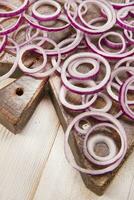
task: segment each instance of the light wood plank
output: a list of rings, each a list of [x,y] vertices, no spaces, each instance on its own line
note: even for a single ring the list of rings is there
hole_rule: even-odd
[[[61,127],[60,128],[52,150],[44,170],[39,186],[35,195],[34,200],[89,200],[133,200],[134,198],[134,172],[133,168],[134,164],[134,153],[132,153],[132,154],[124,165],[119,172],[109,187],[106,191],[104,195],[100,197],[96,195],[86,188],[78,172],[71,168],[69,164],[67,162],[65,158],[64,151],[64,140],[63,131]]]
[[[15,135],[10,132],[1,125],[0,126],[0,200],[29,200],[33,199],[34,194],[38,185],[41,175],[50,152],[56,136],[59,125],[59,122],[53,106],[48,96],[45,96],[37,108],[31,119],[23,131],[19,134]],[[5,85],[9,83],[6,81]]]

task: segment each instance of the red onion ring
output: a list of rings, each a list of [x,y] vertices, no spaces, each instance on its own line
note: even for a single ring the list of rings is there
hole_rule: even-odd
[[[54,20],[58,18],[61,13],[61,8],[60,4],[55,1],[51,0],[41,0],[36,2],[35,2],[32,7],[32,13],[35,19],[39,20],[40,21],[45,21]],[[40,6],[45,5],[45,4],[53,6],[57,9],[56,10],[53,14],[40,14],[37,10]]]
[[[83,127],[80,127],[80,121],[77,121],[74,126],[74,127],[77,132],[77,134],[79,134],[82,138],[83,134],[85,136],[90,128],[91,128],[91,124],[88,119],[83,119],[81,120],[85,123],[81,126]]]
[[[111,98],[117,102],[119,102],[119,96],[115,94],[112,90],[112,82],[115,77],[121,72],[123,71],[126,72],[132,72],[130,71],[134,72],[134,68],[130,67],[121,67],[116,69],[112,72],[111,77],[111,78],[109,82],[110,83],[108,83],[106,88],[108,93]],[[134,103],[134,101],[129,101],[127,102],[129,105],[133,105]],[[117,84],[118,88],[117,87],[118,91],[119,91],[121,87],[121,86]]]
[[[3,51],[6,45],[7,40],[7,36],[0,36],[0,40],[1,38],[2,40],[0,44],[0,53]]]
[[[61,78],[64,85],[70,90],[76,93],[83,94],[93,94],[101,90],[108,82],[110,78],[111,73],[111,69],[109,63],[102,57],[96,54],[92,53],[79,53],[75,54],[70,57],[64,62],[61,73]],[[78,59],[83,58],[89,58],[96,59],[100,61],[104,64],[106,71],[105,77],[103,79],[99,84],[92,88],[83,88],[76,86],[75,86],[71,83],[69,81],[66,76],[67,72],[68,65],[73,61],[77,59],[80,58]]]
[[[76,34],[75,38],[68,38],[64,40],[59,43],[58,44],[59,50],[60,48],[60,53],[62,54],[66,54],[71,52],[75,49],[77,48],[77,47],[80,43],[83,38],[83,33],[79,32],[81,31],[76,30]],[[52,55],[57,55],[56,51],[52,53],[54,54]]]
[[[105,29],[103,28],[104,29],[100,29],[98,28],[97,30],[93,29],[90,29],[82,25],[77,22],[76,21],[74,17],[72,17],[69,9],[70,9],[71,4],[69,1],[68,4],[66,4],[65,10],[69,20],[70,21],[72,26],[79,30],[89,34],[96,34],[101,33],[110,29],[114,25],[116,21],[116,17],[115,12],[113,8],[110,4],[103,0],[100,0],[99,2],[96,0],[92,1],[94,0],[88,0],[84,1],[81,5],[80,3],[80,6],[78,10],[78,12],[81,12],[81,8],[83,4],[87,3],[91,3],[95,4],[99,6],[103,9],[104,9],[107,14],[108,19],[109,23],[107,25],[106,23]]]
[[[116,168],[118,167],[118,166],[121,162],[126,153],[127,147],[127,140],[125,131],[123,127],[118,120],[113,117],[112,115],[105,113],[100,112],[96,112],[90,111],[92,112],[86,112],[81,114],[74,118],[70,124],[69,125],[66,131],[65,136],[64,144],[65,154],[66,158],[72,167],[81,172],[87,174],[94,175],[98,175],[107,173],[112,171]],[[123,151],[122,155],[116,162],[109,166],[103,169],[86,169],[81,167],[77,165],[74,159],[72,159],[72,153],[70,149],[69,143],[68,142],[71,131],[75,123],[82,119],[82,118],[89,117],[94,117],[92,116],[104,117],[113,124],[117,127],[121,135],[123,136],[124,140],[125,147]]]
[[[7,17],[7,18],[16,16],[22,13],[28,6],[29,0],[24,0],[23,4],[18,8],[13,9],[15,10],[3,12],[1,11],[0,13],[0,17]],[[1,5],[2,3],[2,5],[6,3],[8,3],[8,4],[10,8],[10,3],[6,2],[0,2]]]
[[[90,106],[89,110],[94,111],[107,112],[111,109],[112,105],[112,102],[110,98],[105,94],[101,92],[99,94],[98,92],[98,97],[100,97],[107,103],[101,108],[97,108]]]
[[[44,39],[44,43],[45,41],[50,43],[55,47],[54,52],[56,48],[58,58],[57,59],[56,63],[54,66],[52,62],[52,68],[48,69],[45,71],[44,70],[40,72],[32,74],[30,75],[35,77],[38,78],[44,78],[51,75],[53,72],[54,74],[55,69],[56,71],[61,61],[61,55],[58,45],[52,40],[48,38],[42,38]],[[48,55],[53,55],[53,50],[49,50],[45,49],[45,53]],[[38,38],[37,38],[35,39],[40,39]]]
[[[60,27],[49,27],[42,25],[40,25],[40,22],[35,19],[34,18],[30,16],[25,13],[24,16],[26,20],[29,24],[35,28],[37,28],[44,31],[53,32],[60,31],[65,29],[69,27],[70,26],[70,22],[69,24],[67,17],[65,15],[61,14],[58,18],[58,19],[66,22],[67,24]]]
[[[134,9],[134,7],[132,6],[128,6],[130,7],[125,7],[121,9],[117,12],[117,21],[119,25],[123,28],[127,30],[134,31],[134,26],[131,24],[126,22],[126,24],[123,20],[124,16],[127,16],[129,12],[133,11]]]
[[[126,67],[129,67],[127,68],[132,67],[131,64],[133,61],[134,63],[134,59],[131,55],[131,57],[127,57],[123,59],[122,59],[118,62],[116,64],[114,68],[115,69],[120,68],[118,67],[123,67],[124,65],[124,63],[126,63]],[[118,77],[117,75],[115,78],[116,82],[120,85],[124,84],[123,83]],[[132,74],[134,74],[134,73],[130,71],[129,73]],[[134,87],[131,87],[129,88],[133,90]]]
[[[98,49],[95,45],[91,40],[92,38],[88,36],[90,35],[86,35],[85,37],[88,47],[94,52],[109,59],[117,59],[122,58],[133,55],[134,53],[134,49],[132,45],[132,49],[131,49],[126,52],[119,54],[114,54],[114,55],[110,53],[109,54],[102,51]]]
[[[122,134],[118,129],[117,127],[109,123],[100,123],[102,124],[98,124],[90,128],[85,138],[83,147],[84,153],[84,154],[88,160],[97,165],[102,166],[109,165],[116,162],[117,161],[121,158],[126,147],[125,148],[126,143],[125,145],[126,136],[122,135]],[[92,143],[90,143],[88,150],[87,148],[87,144],[89,140],[88,139],[92,132],[97,129],[101,127],[103,127],[103,126],[114,129],[118,134],[120,136],[121,142],[121,147],[119,152],[117,154],[116,149],[115,143],[114,146],[111,150],[110,148],[110,150],[112,154],[112,158],[111,155],[111,154],[105,157],[100,157],[96,155],[95,154],[91,149],[92,149]],[[99,137],[101,135],[94,135]],[[94,155],[90,155],[91,152]],[[109,136],[108,138],[110,139]],[[107,145],[109,146],[108,143]]]
[[[98,27],[96,26],[91,25],[90,21],[88,24],[85,20],[84,20],[82,12],[83,7],[88,3],[93,3],[94,5],[94,3],[101,8],[101,6],[104,10],[104,7],[103,7],[101,2],[87,1],[89,0],[82,2],[79,6],[78,11],[78,15],[81,21],[84,25],[90,29],[98,30],[100,30],[98,31],[103,30],[104,33],[106,27],[110,25],[111,21],[110,17],[109,19],[109,13],[107,17],[107,14],[109,10],[106,6],[105,8],[105,14],[107,18],[107,22],[101,26]]]
[[[126,29],[124,29],[124,34],[127,39],[128,40],[130,44],[134,45],[134,32],[133,31],[129,31]],[[130,23],[130,24],[134,24],[134,21],[133,21],[131,22]]]
[[[0,30],[0,35],[6,35],[14,31],[18,28],[20,24],[22,19],[22,15],[17,16],[17,18],[18,18],[16,22],[16,23],[11,26],[10,26],[6,28],[2,28],[2,30]],[[1,18],[0,21],[0,23],[3,21],[7,20],[9,18]]]
[[[40,70],[44,69],[45,66],[47,62],[47,58],[46,53],[43,48],[40,47],[36,45],[28,45],[23,47],[22,47],[19,52],[19,59],[18,63],[19,67],[23,72],[32,74],[33,73],[39,72]],[[35,68],[31,69],[32,68],[28,68],[23,64],[22,59],[23,56],[26,51],[30,51],[28,50],[38,50],[40,54],[41,53],[43,57],[43,63],[39,66]]]
[[[129,78],[124,82],[124,83],[121,88],[120,93],[120,99],[121,107],[123,111],[127,116],[133,120],[134,120],[134,112],[130,109],[128,104],[127,95],[129,88],[129,87],[133,82],[134,84],[134,76],[133,76]]]
[[[116,32],[111,31],[106,33],[105,33],[99,38],[98,45],[101,51],[105,53],[109,56],[109,53],[111,55],[124,53],[124,52],[126,48],[126,42],[124,38],[121,34]],[[101,44],[103,39],[104,39],[108,36],[110,35],[115,36],[120,38],[121,42],[121,49],[117,52],[108,52],[108,50],[105,50],[102,45],[103,44]]]
[[[133,2],[130,2],[130,0],[126,0],[126,1],[127,2],[123,3],[110,2],[113,6],[115,9],[119,9],[127,6],[133,6],[134,4]]]
[[[92,96],[91,95],[89,99],[88,97],[88,102],[87,100],[84,104],[82,100],[83,99],[83,95],[81,95],[81,103],[80,105],[76,105],[72,104],[66,100],[66,96],[68,89],[66,89],[64,85],[63,85],[60,90],[59,97],[60,100],[62,104],[63,105],[67,108],[68,108],[72,110],[79,111],[85,110],[86,109],[94,103],[97,97],[97,95],[96,94]],[[92,86],[95,86],[96,85],[94,81],[88,81],[88,84]],[[71,81],[73,84],[78,83],[80,83],[80,81],[75,80],[71,79]]]
[[[80,58],[80,60],[76,60],[72,65],[69,65],[68,70],[68,72],[72,79],[73,78],[74,78],[78,80],[88,80],[90,78],[94,77],[98,73],[100,68],[99,63],[95,60],[90,58],[89,60],[89,58],[85,59],[83,57],[82,61]],[[82,73],[77,70],[78,67],[82,64],[84,63],[91,64],[93,67],[93,69],[92,69],[86,73]]]

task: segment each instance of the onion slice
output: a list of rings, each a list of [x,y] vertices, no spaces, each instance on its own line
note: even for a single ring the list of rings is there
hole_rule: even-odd
[[[65,147],[65,154],[66,158],[72,167],[81,172],[87,174],[94,175],[98,175],[107,173],[112,171],[117,168],[119,164],[120,164],[126,153],[127,147],[127,140],[125,131],[123,127],[120,122],[111,115],[106,113],[99,112],[95,112],[91,111],[92,112],[86,112],[81,114],[74,118],[70,124],[69,125],[66,131],[65,136],[64,145],[65,143],[64,149]],[[83,118],[90,117],[92,117],[95,116],[106,118],[110,123],[114,124],[122,136],[124,145],[124,148],[121,156],[116,162],[111,165],[106,167],[107,168],[99,169],[86,169],[77,165],[74,159],[73,157],[72,159],[72,153],[69,144],[69,137],[71,133],[72,129],[73,128],[75,123]]]
[[[19,67],[23,72],[32,74],[33,73],[39,72],[40,70],[44,69],[44,68],[46,65],[47,61],[47,57],[45,52],[44,49],[36,45],[28,45],[23,47],[22,47],[19,52],[19,62],[18,60]],[[23,55],[28,51],[30,51],[33,50],[35,51],[36,50],[40,51],[38,52],[41,53],[43,57],[43,63],[39,66],[35,68],[31,69],[32,68],[27,68],[24,64],[22,60]]]
[[[0,17],[7,17],[7,18],[16,16],[20,14],[25,10],[26,10],[26,9],[28,6],[29,0],[24,0],[23,4],[18,8],[13,9],[15,10],[9,11],[4,11],[6,12],[1,11],[0,13]],[[0,2],[0,4],[4,5],[6,2]],[[8,4],[8,2],[6,3],[9,5],[9,6],[10,8],[10,3]]]
[[[102,57],[96,54],[92,53],[79,53],[75,54],[70,57],[64,62],[61,73],[61,78],[63,83],[67,88],[76,93],[83,94],[92,94],[96,93],[101,90],[104,86],[106,86],[110,78],[111,74],[111,69],[109,64],[107,60],[106,60]],[[77,59],[80,58],[78,59],[82,58],[81,59],[85,58],[89,58],[93,59],[98,60],[104,64],[105,68],[105,76],[101,82],[97,85],[93,87],[89,88],[88,86],[88,88],[84,88],[76,86],[69,82],[69,79],[68,81],[66,74],[67,76],[67,69],[69,64],[73,61]]]
[[[40,21],[45,21],[54,20],[58,18],[61,12],[61,8],[60,4],[53,0],[40,0],[36,2],[35,2],[32,7],[32,13],[35,18],[36,19]],[[46,13],[48,14],[40,14],[37,9],[43,5],[50,5],[56,8],[56,11],[54,13],[50,14]]]
[[[120,99],[121,107],[123,111],[127,116],[133,120],[134,120],[134,111],[131,110],[128,104],[127,95],[129,88],[129,87],[133,82],[134,84],[134,76],[133,76],[129,78],[128,78],[122,86],[120,92]]]

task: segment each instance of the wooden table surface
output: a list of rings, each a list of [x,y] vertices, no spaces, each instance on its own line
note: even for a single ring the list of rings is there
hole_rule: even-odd
[[[49,97],[46,95],[37,108],[31,119],[23,131],[19,135],[14,135],[11,133],[0,124],[0,200],[134,200],[134,153],[132,153],[128,160],[123,166],[103,196],[99,197],[87,189],[83,183],[79,173],[70,167],[65,158],[64,153],[63,142],[64,134],[55,111],[55,110]],[[13,80],[7,80],[0,85],[2,87]]]

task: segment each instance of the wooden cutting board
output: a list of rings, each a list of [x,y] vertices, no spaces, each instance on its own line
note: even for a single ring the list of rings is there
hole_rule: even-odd
[[[116,168],[113,172],[102,175],[95,176],[87,175],[81,173],[82,178],[86,186],[94,192],[99,195],[102,195],[116,174],[119,169],[122,165],[124,161],[125,161],[132,151],[134,146],[134,126],[133,122],[125,118],[119,118],[120,121],[123,125],[125,129],[127,135],[128,143],[128,147],[127,152],[125,157],[117,169]],[[50,91],[50,95],[52,99],[53,103],[55,107],[61,123],[63,127],[64,131],[65,131],[69,123],[73,118],[73,116],[69,113],[67,111],[61,104],[59,98],[59,93],[61,85],[61,82],[59,77],[55,75],[49,81]],[[88,167],[92,168],[90,164],[84,161],[86,160],[82,153],[81,144],[80,138],[79,138],[78,134],[76,134],[74,133],[73,137],[69,138],[71,139],[70,146],[76,161],[78,163],[86,168],[88,168]],[[102,151],[101,146],[99,150]]]

